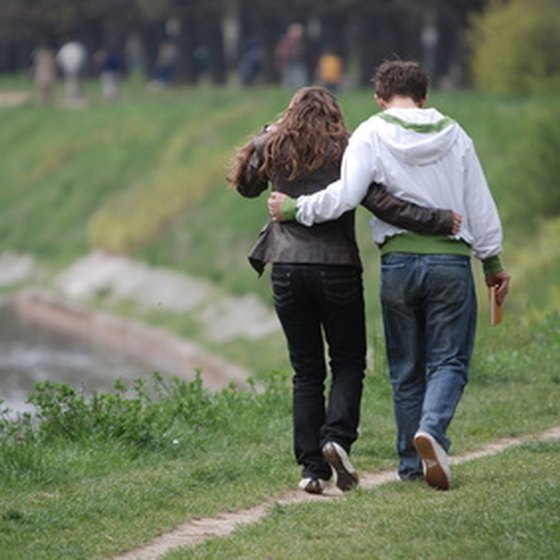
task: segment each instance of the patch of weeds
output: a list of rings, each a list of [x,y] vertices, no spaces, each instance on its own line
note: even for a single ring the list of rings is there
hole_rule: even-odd
[[[185,382],[175,378],[168,380],[155,373],[150,387],[142,378],[134,381],[131,388],[121,381],[115,383],[113,392],[95,394],[89,400],[79,391],[69,386],[48,381],[36,385],[28,400],[36,409],[37,426],[34,430],[35,436],[44,441],[56,439],[61,437],[75,441],[87,437],[121,440],[142,448],[157,448],[168,439],[177,423],[181,424],[183,434],[186,425],[195,431],[212,424],[214,419],[212,398],[202,385],[200,372],[192,382]]]
[[[285,420],[290,417],[291,403],[288,376],[278,372],[254,382],[251,390],[243,391],[233,384],[219,392],[213,393],[204,388],[199,371],[196,378],[188,382],[176,378],[166,379],[155,373],[150,383],[138,378],[130,387],[120,381],[116,382],[112,392],[101,392],[87,398],[82,392],[66,385],[46,381],[36,385],[28,399],[35,408],[35,413],[11,417],[7,408],[0,415],[0,475],[15,480],[31,480],[47,485],[63,480],[70,467],[67,461],[59,460],[60,456],[72,449],[95,449],[100,453],[111,455],[110,449],[120,449],[119,453],[132,459],[152,453],[172,459],[187,456],[191,459],[201,456],[217,446],[223,451],[235,441],[250,441],[253,446],[267,445],[272,433],[285,432]],[[267,424],[269,431],[255,428]],[[85,456],[80,464],[87,462]]]
[[[22,511],[15,509],[9,509],[2,514],[2,520],[19,524],[25,524],[26,520],[26,515]]]

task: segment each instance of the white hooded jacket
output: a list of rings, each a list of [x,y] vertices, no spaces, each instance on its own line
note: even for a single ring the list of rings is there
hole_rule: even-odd
[[[463,215],[463,224],[456,238],[464,241],[473,249],[475,256],[483,260],[501,253],[502,231],[499,216],[471,139],[459,124],[434,109],[408,108],[392,108],[373,116],[359,126],[351,137],[342,162],[340,179],[316,194],[298,197],[296,219],[306,225],[334,219],[359,205],[372,182],[382,183],[394,195],[424,206],[450,209]],[[381,246],[388,237],[407,232],[373,217],[371,221],[374,242]]]

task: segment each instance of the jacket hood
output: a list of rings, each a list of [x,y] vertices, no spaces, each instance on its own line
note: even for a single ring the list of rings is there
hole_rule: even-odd
[[[460,130],[456,122],[445,116],[435,109],[388,109],[372,117],[376,120],[375,129],[381,141],[395,157],[409,165],[423,165],[435,162],[448,152],[458,139]]]

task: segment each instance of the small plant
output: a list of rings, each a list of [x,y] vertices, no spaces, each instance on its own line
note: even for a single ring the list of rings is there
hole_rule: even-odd
[[[157,373],[153,375],[151,387],[142,379],[135,380],[131,389],[121,381],[117,381],[112,392],[95,394],[89,399],[80,391],[66,385],[46,381],[36,385],[28,400],[36,409],[35,422],[18,427],[28,436],[31,431],[42,441],[49,441],[59,438],[74,440],[92,437],[103,439],[120,440],[141,448],[159,447],[168,438],[167,434],[179,425],[181,433],[211,425],[215,417],[214,400],[203,387],[199,372],[193,381],[187,382],[175,378],[167,380]],[[14,425],[5,420],[2,424],[5,432],[14,431]]]
[[[73,439],[79,434],[89,430],[88,422],[87,405],[82,395],[76,390],[64,384],[46,381],[36,385],[29,398],[29,403],[33,405],[37,411],[36,417],[41,435],[46,439],[61,436]]]
[[[211,394],[203,385],[200,370],[193,381],[186,381],[175,378],[166,378],[155,372],[150,383],[137,378],[130,387],[121,381],[115,383],[113,391],[95,393],[89,398],[81,391],[67,385],[46,381],[35,386],[27,401],[35,407],[34,415],[27,413],[14,418],[8,409],[0,409],[0,440],[17,444],[48,445],[56,441],[75,442],[92,440],[124,443],[140,450],[158,450],[172,448],[181,443],[189,442],[190,447],[199,446],[206,433],[226,431],[233,417],[245,414],[268,414],[275,409],[281,416],[289,415],[290,400],[285,397],[289,394],[288,376],[277,371],[266,376],[258,389],[254,384],[251,391],[241,391],[233,384],[220,392]]]

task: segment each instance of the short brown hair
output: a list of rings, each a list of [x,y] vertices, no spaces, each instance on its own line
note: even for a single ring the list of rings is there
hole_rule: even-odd
[[[372,79],[374,86],[374,91],[377,96],[385,101],[390,101],[393,96],[397,95],[405,97],[411,97],[415,102],[419,102],[426,97],[428,89],[428,78],[426,74],[419,64],[413,61],[386,61],[378,67]]]

